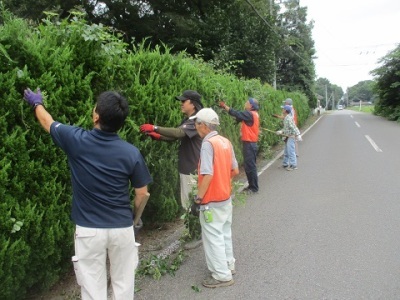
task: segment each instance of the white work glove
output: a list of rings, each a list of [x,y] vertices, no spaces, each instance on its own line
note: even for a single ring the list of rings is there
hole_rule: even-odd
[[[296,137],[296,141],[300,141],[299,142],[303,141],[302,136],[301,135],[297,135]]]
[[[279,130],[275,132],[277,133],[275,134],[279,135],[283,135],[283,131],[281,130]]]

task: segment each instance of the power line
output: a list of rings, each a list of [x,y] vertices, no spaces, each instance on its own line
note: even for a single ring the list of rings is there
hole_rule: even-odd
[[[261,15],[257,10],[253,4],[248,0],[245,1],[252,7],[252,8],[259,18],[275,33],[282,42],[283,40],[283,45],[285,45],[285,46],[305,63],[309,63],[306,60],[297,53],[288,45],[287,45],[285,40],[280,34],[275,31],[275,27],[274,27],[267,22]]]

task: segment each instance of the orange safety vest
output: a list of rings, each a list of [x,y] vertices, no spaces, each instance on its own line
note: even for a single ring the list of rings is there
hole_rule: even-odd
[[[212,144],[214,154],[213,161],[213,177],[207,190],[201,202],[202,205],[212,202],[221,202],[229,199],[231,195],[231,186],[232,154],[232,146],[229,140],[219,135],[215,135],[207,140]],[[200,167],[201,161],[199,161],[198,168],[198,186],[200,186],[203,179],[204,175],[200,174]]]
[[[246,125],[244,121],[242,121],[241,128],[241,139],[242,141],[251,142],[256,142],[258,141],[259,129],[259,116],[257,112],[255,111],[249,111],[252,113],[253,117],[253,125],[251,126]]]

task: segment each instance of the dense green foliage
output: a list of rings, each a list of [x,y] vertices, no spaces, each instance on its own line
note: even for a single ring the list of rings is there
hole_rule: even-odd
[[[379,100],[375,104],[375,114],[383,116],[391,120],[400,120],[400,45],[380,60],[381,66],[372,72],[376,77],[376,84],[375,91],[379,96]]]
[[[348,87],[347,93],[348,101],[349,103],[362,101],[363,102],[369,102],[373,103],[374,102],[376,98],[376,94],[374,90],[375,82],[371,80],[365,80],[367,81],[362,81],[353,86],[349,88]]]
[[[2,200],[0,204],[0,299],[22,299],[29,289],[45,289],[55,283],[69,265],[72,248],[73,225],[70,221],[71,188],[67,161],[63,152],[53,144],[50,137],[39,125],[27,104],[22,99],[23,90],[27,87],[34,89],[41,87],[47,109],[57,121],[91,129],[91,114],[95,96],[105,90],[118,90],[128,98],[130,106],[130,115],[125,126],[120,132],[121,137],[137,146],[145,157],[154,180],[150,188],[151,197],[144,215],[145,224],[153,224],[177,218],[178,173],[176,161],[177,143],[155,142],[139,133],[139,125],[146,122],[176,127],[182,118],[178,103],[174,97],[186,89],[196,89],[203,95],[205,105],[214,107],[221,116],[221,132],[233,142],[240,164],[242,160],[239,139],[239,125],[230,117],[216,106],[216,100],[223,99],[232,107],[240,109],[250,95],[259,99],[261,106],[262,127],[272,129],[279,128],[278,120],[270,117],[271,113],[280,113],[281,100],[291,96],[298,111],[300,124],[304,122],[309,114],[307,99],[303,94],[277,91],[257,80],[241,80],[234,76],[218,72],[201,60],[193,60],[183,52],[176,55],[171,54],[168,47],[149,50],[143,46],[126,45],[119,35],[109,28],[99,25],[85,23],[77,10],[71,19],[51,22],[50,17],[38,26],[34,26],[5,12],[0,15],[0,96],[2,103],[0,110],[0,127],[2,139],[0,145],[0,192]],[[280,140],[276,135],[263,132],[260,143],[261,152]]]
[[[276,5],[275,1],[255,0],[238,1],[232,0],[210,0],[206,1],[180,0],[151,0],[143,1],[113,0],[94,1],[88,0],[79,1],[75,0],[42,0],[38,1],[20,0],[3,0],[6,6],[19,16],[37,21],[44,17],[43,10],[52,10],[61,18],[67,16],[69,10],[76,5],[80,5],[87,14],[86,18],[90,23],[111,26],[123,34],[123,39],[129,43],[133,40],[137,43],[143,42],[152,49],[165,44],[171,53],[178,53],[183,50],[193,57],[200,58],[222,70],[243,78],[256,79],[282,90],[303,92],[309,99],[309,107],[315,107],[316,101],[314,90],[315,67],[312,59],[315,55],[314,42],[311,37],[312,23],[307,24],[307,9],[296,0],[287,0]]]

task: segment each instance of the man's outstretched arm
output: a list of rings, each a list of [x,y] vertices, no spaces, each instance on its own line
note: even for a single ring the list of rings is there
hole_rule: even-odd
[[[31,106],[39,122],[44,129],[49,133],[50,131],[50,127],[51,125],[54,121],[51,115],[48,113],[43,104],[43,98],[41,94],[41,92],[39,88],[37,89],[36,93],[27,88],[24,92],[24,98],[27,103]]]
[[[35,112],[37,118],[42,127],[49,133],[50,131],[50,127],[51,125],[54,121],[52,117],[47,111],[43,105],[40,105],[36,107]]]

